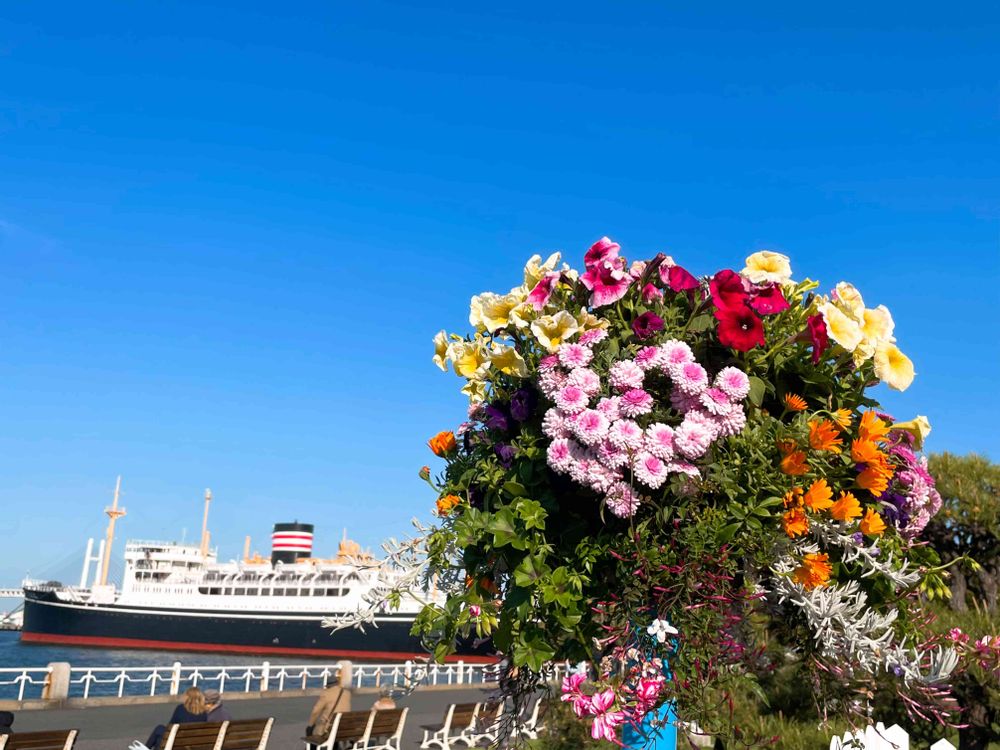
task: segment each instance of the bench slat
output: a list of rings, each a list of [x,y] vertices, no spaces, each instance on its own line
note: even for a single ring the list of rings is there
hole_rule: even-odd
[[[7,736],[6,750],[62,750],[71,734],[75,734],[77,730],[57,730],[49,731],[11,734]]]

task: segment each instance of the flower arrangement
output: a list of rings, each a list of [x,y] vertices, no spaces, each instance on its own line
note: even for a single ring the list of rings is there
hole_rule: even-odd
[[[823,295],[814,281],[794,281],[788,257],[768,250],[751,254],[744,267],[699,278],[663,254],[630,264],[606,236],[586,251],[581,272],[561,263],[559,254],[529,259],[520,285],[505,293],[484,293],[472,298],[469,335],[437,334],[434,364],[459,376],[470,403],[466,422],[429,443],[448,464],[438,478],[421,474],[436,491],[439,524],[427,533],[428,574],[447,595],[447,602],[427,604],[414,626],[441,659],[464,637],[488,637],[508,668],[506,687],[511,694],[530,691],[552,659],[586,663],[563,684],[563,696],[596,737],[614,740],[619,730],[668,702],[681,720],[697,721],[706,731],[752,741],[747,729],[732,725],[732,695],[783,659],[795,659],[812,672],[820,710],[864,718],[878,689],[895,690],[914,715],[948,720],[956,714],[946,683],[956,661],[954,649],[926,628],[918,592],[942,588],[939,570],[918,535],[941,503],[919,450],[930,428],[924,416],[901,424],[882,411],[871,391],[879,382],[903,391],[914,379],[914,366],[896,345],[893,319],[886,306],[866,307],[859,291],[845,281]]]

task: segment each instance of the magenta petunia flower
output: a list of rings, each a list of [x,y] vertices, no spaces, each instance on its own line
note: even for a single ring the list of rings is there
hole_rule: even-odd
[[[591,293],[590,305],[595,308],[605,306],[613,303],[624,297],[634,280],[627,272],[623,270],[620,263],[605,260],[591,267],[580,278],[581,282]],[[617,257],[614,261],[621,261]]]
[[[781,289],[778,284],[772,284],[766,287],[757,288],[749,301],[750,306],[753,310],[762,315],[769,315],[779,313],[790,308],[790,305],[784,297]]]
[[[631,327],[637,338],[644,340],[651,338],[664,328],[664,320],[654,313],[648,311],[638,316],[632,323]]]
[[[666,264],[659,266],[659,271],[661,279],[674,292],[685,292],[694,290],[698,288],[699,284],[696,278],[681,266],[674,264],[667,265]]]
[[[726,269],[718,272],[712,278],[709,285],[712,301],[718,309],[746,308],[748,297],[747,282],[743,277],[731,270]]]
[[[593,266],[610,259],[617,258],[620,250],[620,245],[609,238],[605,236],[593,244],[586,253],[584,259],[585,266],[588,270]]]
[[[816,314],[808,318],[807,323],[808,334],[812,345],[812,360],[813,364],[818,364],[824,352],[829,348],[830,344],[828,332],[825,321],[822,314]]]
[[[561,272],[548,272],[542,278],[529,293],[527,299],[535,310],[539,311],[543,310],[550,298],[561,275]]]
[[[655,301],[662,299],[664,295],[662,290],[651,283],[647,283],[642,290],[642,298],[645,304],[650,304]]]

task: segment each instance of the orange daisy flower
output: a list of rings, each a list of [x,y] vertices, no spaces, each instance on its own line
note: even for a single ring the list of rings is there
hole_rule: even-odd
[[[810,510],[818,512],[829,508],[833,505],[832,496],[832,490],[825,479],[820,479],[813,482],[809,489],[804,496],[804,503]]]
[[[889,431],[889,425],[885,422],[873,411],[867,411],[862,416],[859,425],[859,438],[876,442],[883,442]]]
[[[785,493],[784,498],[784,508],[801,507],[803,503],[803,489],[795,487]]]
[[[456,495],[446,495],[439,498],[436,502],[436,507],[438,515],[443,517],[449,515],[451,512],[462,500]]]
[[[782,515],[782,525],[785,532],[788,536],[792,538],[806,534],[809,528],[809,522],[807,516],[801,508],[793,508]]]
[[[832,417],[833,421],[844,430],[850,425],[852,418],[852,414],[850,410],[846,409],[839,409],[833,412]]]
[[[862,515],[860,504],[854,495],[849,492],[842,492],[839,498],[832,505],[830,509],[831,514],[834,519],[840,521],[849,521]]]
[[[806,459],[806,454],[802,451],[797,450],[790,453],[783,458],[780,463],[780,468],[783,473],[794,476],[803,475],[808,471],[808,465]]]
[[[804,411],[807,407],[807,403],[804,398],[796,394],[786,393],[783,398],[783,401],[787,409],[794,412],[799,412]]]
[[[878,447],[873,441],[865,439],[854,439],[851,445],[851,457],[855,462],[868,464],[881,461],[884,457]]]
[[[829,581],[832,571],[832,566],[826,553],[812,553],[804,556],[802,563],[793,573],[794,580],[804,586],[807,590],[826,585]]]
[[[838,433],[838,429],[836,424],[830,420],[826,419],[809,420],[809,439],[810,445],[814,450],[823,451],[829,451],[840,454],[842,441]]]
[[[868,508],[859,525],[860,531],[867,536],[879,536],[886,530],[886,525],[880,515],[872,509]]]
[[[877,497],[885,492],[893,475],[893,469],[884,458],[882,460],[870,463],[866,467],[858,476],[856,481],[860,488],[867,490]]]
[[[457,443],[454,433],[450,431],[442,431],[429,440],[428,444],[432,452],[439,457],[445,457],[457,450]]]

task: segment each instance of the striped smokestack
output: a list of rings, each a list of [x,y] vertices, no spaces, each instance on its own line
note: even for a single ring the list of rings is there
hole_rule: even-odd
[[[289,563],[294,563],[298,558],[311,557],[314,526],[310,524],[296,523],[278,523],[274,525],[272,535],[272,552],[271,559],[273,565],[278,562]]]

